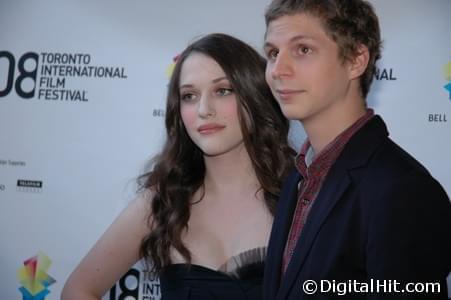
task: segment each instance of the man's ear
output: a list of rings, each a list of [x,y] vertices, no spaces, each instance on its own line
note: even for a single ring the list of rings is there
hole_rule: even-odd
[[[369,59],[369,51],[367,47],[362,44],[358,47],[356,56],[348,61],[349,66],[348,71],[349,69],[349,79],[355,79],[362,75],[365,71],[368,65]]]

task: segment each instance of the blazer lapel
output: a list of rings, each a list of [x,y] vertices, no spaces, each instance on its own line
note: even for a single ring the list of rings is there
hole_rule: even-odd
[[[332,167],[321,189],[321,191],[314,202],[302,232],[295,248],[294,253],[288,266],[279,291],[278,299],[284,299],[294,283],[301,268],[312,246],[313,242],[321,227],[333,208],[347,188],[351,182],[346,170],[343,166],[336,165]],[[303,288],[300,286],[295,288]]]
[[[286,242],[296,204],[298,183],[301,178],[301,176],[297,170],[294,170],[285,181],[282,189],[273,226],[272,229],[267,254],[268,259],[265,267],[264,286],[266,290],[265,295],[265,299],[275,299],[280,285],[282,260]]]

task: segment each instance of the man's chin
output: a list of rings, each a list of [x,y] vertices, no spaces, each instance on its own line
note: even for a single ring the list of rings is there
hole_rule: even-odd
[[[306,117],[305,114],[302,113],[298,111],[293,111],[293,110],[286,107],[282,107],[281,109],[283,114],[287,119],[295,121],[301,121]]]

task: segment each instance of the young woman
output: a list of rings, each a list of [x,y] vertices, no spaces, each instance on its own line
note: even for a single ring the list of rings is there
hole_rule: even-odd
[[[289,126],[265,82],[265,60],[253,49],[241,41],[225,34],[211,34],[192,43],[178,58],[169,86],[166,113],[167,140],[161,153],[155,158],[152,171],[142,177],[143,192],[119,216],[70,276],[63,290],[62,299],[98,299],[139,259],[144,258],[159,277],[163,300],[182,299],[260,299],[265,253],[281,183],[293,164],[294,151],[288,146],[287,137]]]

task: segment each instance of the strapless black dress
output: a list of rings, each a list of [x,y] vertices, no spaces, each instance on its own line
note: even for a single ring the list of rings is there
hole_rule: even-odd
[[[167,266],[160,275],[160,284],[162,300],[262,300],[262,285],[263,279],[264,261],[266,254],[266,248],[256,248],[244,252],[231,258],[222,266],[217,270],[194,264],[190,265],[186,264],[174,264]]]

